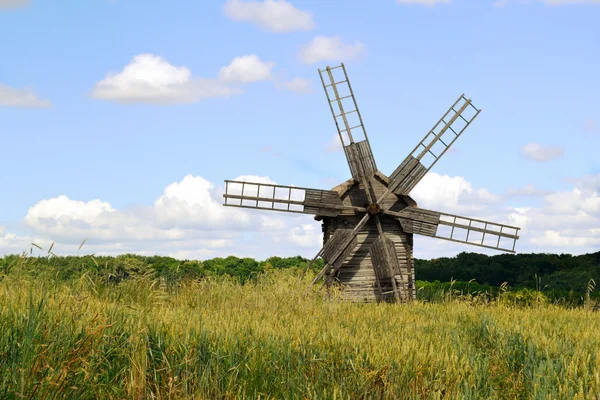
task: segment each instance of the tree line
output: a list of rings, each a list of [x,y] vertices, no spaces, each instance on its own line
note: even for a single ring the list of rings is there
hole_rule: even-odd
[[[600,252],[581,255],[536,253],[524,254],[502,254],[490,256],[477,253],[462,252],[455,257],[434,258],[430,260],[414,259],[416,278],[420,282],[441,283],[444,288],[451,282],[457,282],[460,288],[462,283],[471,282],[467,287],[497,288],[503,285],[513,289],[527,288],[564,295],[565,293],[578,294],[585,293],[591,281],[600,283]],[[183,260],[162,256],[144,256],[132,254],[117,256],[65,256],[25,257],[17,255],[8,255],[0,258],[0,273],[10,273],[16,271],[34,276],[42,274],[51,275],[54,279],[63,280],[76,279],[87,273],[105,277],[107,281],[114,282],[145,274],[152,274],[169,282],[190,278],[195,279],[211,276],[230,276],[244,283],[255,278],[260,274],[270,269],[284,269],[295,268],[299,271],[308,265],[309,260],[300,256],[283,258],[275,256],[262,261],[232,256],[214,258],[202,261],[194,260]],[[316,272],[323,267],[323,260],[317,260],[312,267]]]

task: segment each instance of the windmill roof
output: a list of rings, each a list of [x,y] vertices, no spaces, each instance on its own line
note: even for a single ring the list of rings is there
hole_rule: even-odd
[[[354,184],[358,183],[355,179],[351,178],[350,179],[338,185],[330,190],[338,192],[339,196],[342,197]],[[375,176],[376,176],[382,180],[386,185],[390,182],[389,181],[388,177],[383,174],[379,170],[375,171]]]
[[[330,190],[335,191],[339,194],[340,198],[343,197],[346,192],[353,186],[359,182],[352,178],[338,185]],[[401,195],[400,197],[410,206],[415,207],[418,205],[410,196]],[[377,170],[374,175],[383,181],[387,186],[389,183],[389,179],[386,175],[381,172]]]

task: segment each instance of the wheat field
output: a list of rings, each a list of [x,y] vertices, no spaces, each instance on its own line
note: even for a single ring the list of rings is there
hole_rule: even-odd
[[[298,283],[297,271],[275,270],[263,275],[256,282],[242,285],[231,279],[207,279],[166,286],[150,275],[108,286],[87,275],[68,283],[11,274],[0,277],[0,398],[5,399],[335,399],[592,399],[600,397],[600,316],[589,308],[568,309],[546,304],[525,308],[494,301],[454,300],[439,304],[347,304],[320,292],[304,295],[310,276]]]

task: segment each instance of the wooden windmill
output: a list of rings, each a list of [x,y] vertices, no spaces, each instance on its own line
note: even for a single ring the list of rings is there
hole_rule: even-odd
[[[419,208],[414,200],[409,196],[410,192],[471,123],[480,111],[462,94],[423,139],[388,178],[377,168],[363,123],[344,65],[318,70],[353,178],[329,190],[324,190],[268,184],[225,180],[224,206],[229,206],[311,214],[322,223],[324,245],[315,258],[322,257],[326,265],[312,283],[324,277],[328,285],[337,282],[342,284],[344,297],[354,301],[409,301],[415,297],[413,258],[413,235],[417,234],[514,253],[519,228],[502,224]]]

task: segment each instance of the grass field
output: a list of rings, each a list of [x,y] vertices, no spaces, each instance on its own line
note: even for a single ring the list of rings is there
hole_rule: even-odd
[[[5,399],[182,399],[213,399],[256,398],[301,399],[484,398],[587,399],[600,397],[600,313],[584,308],[568,309],[550,305],[522,308],[498,302],[455,301],[438,304],[415,303],[406,305],[350,304],[316,295],[302,296],[309,280],[297,284],[297,271],[275,270],[260,278],[257,283],[241,285],[225,278],[190,281],[167,288],[151,275],[109,286],[86,275],[76,281],[56,283],[50,278],[34,279],[14,273],[0,277],[0,398]]]

